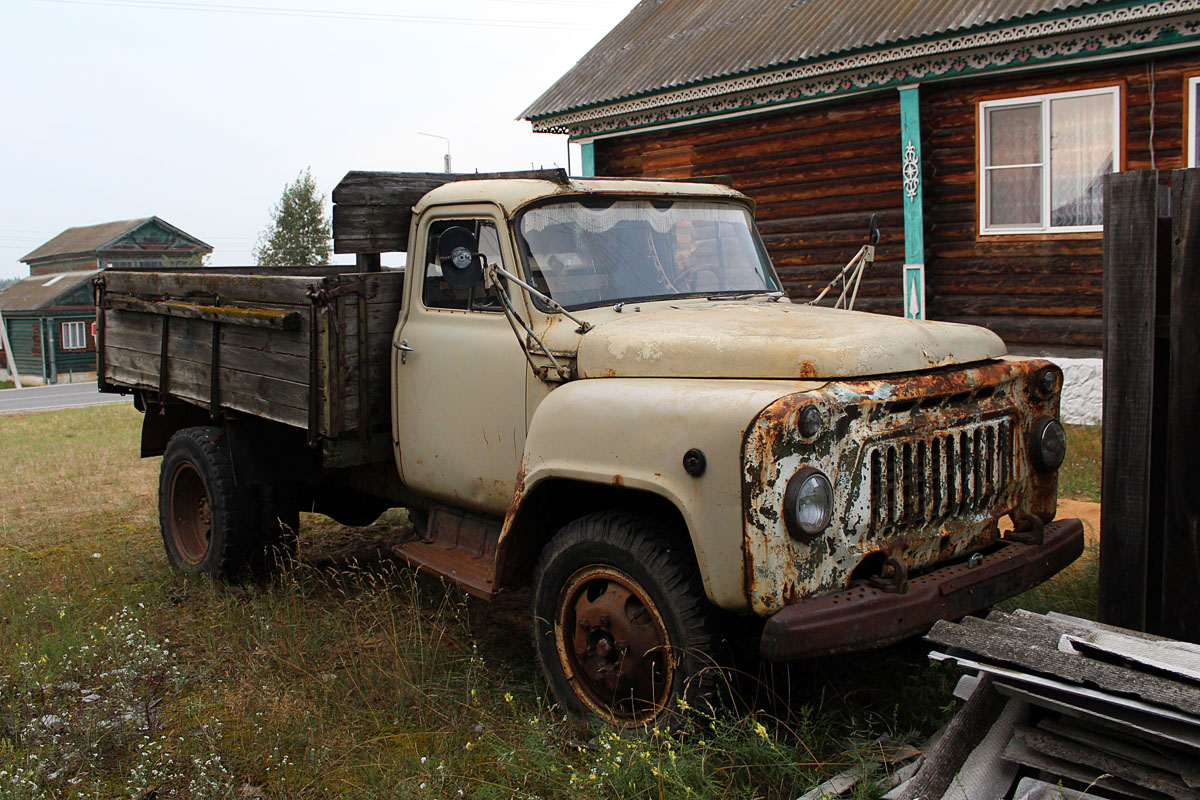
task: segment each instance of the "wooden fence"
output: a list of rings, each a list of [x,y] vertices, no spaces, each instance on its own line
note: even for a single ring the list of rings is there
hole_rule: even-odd
[[[1110,175],[1105,186],[1104,281],[1105,348],[1103,474],[1099,589],[1100,615],[1102,622],[1200,643],[1200,276],[1200,168],[1170,172],[1140,171]]]

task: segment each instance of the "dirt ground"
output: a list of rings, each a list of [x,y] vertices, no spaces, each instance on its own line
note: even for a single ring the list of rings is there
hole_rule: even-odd
[[[1057,518],[1065,518],[1078,517],[1084,522],[1085,536],[1089,544],[1099,541],[1101,503],[1067,499],[1059,499]]]

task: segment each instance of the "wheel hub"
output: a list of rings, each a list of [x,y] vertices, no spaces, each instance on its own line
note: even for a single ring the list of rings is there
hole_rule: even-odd
[[[572,678],[577,695],[596,713],[614,724],[647,723],[658,715],[670,693],[675,666],[665,625],[644,589],[623,571],[607,566],[593,566],[576,573],[562,589],[560,610],[559,649],[565,670]]]
[[[212,511],[207,490],[202,477],[192,464],[184,462],[178,465],[172,477],[170,487],[170,534],[173,539],[176,550],[185,562],[195,565],[202,563],[208,553],[212,535]]]

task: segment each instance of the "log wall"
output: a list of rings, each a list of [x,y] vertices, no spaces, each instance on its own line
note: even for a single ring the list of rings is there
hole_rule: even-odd
[[[1184,123],[1186,76],[1200,74],[1200,55],[1037,71],[1005,78],[993,76],[921,87],[928,318],[982,324],[998,332],[1009,344],[1056,349],[1067,347],[1097,350],[1101,347],[1102,234],[978,236],[977,216],[977,103],[983,100],[1107,85],[1121,85],[1124,137],[1123,169],[1172,169],[1185,166]],[[595,159],[597,175],[680,178],[730,174],[734,186],[757,201],[759,229],[792,298],[809,300],[863,244],[869,214],[878,213],[883,236],[874,267],[866,277],[856,308],[900,315],[904,244],[898,92],[886,92],[698,125],[596,140]]]
[[[1113,85],[1122,87],[1124,170],[1173,169],[1184,166],[1184,103],[1186,76],[1200,74],[1200,55],[1156,61],[1141,60],[1051,72],[1041,71],[1018,77],[922,87],[923,142],[925,151],[926,247],[928,312],[931,318],[987,325],[1011,344],[1045,347],[1080,347],[1099,350],[1102,342],[1102,234],[978,235],[977,166],[977,103],[991,99]],[[1151,126],[1151,96],[1155,110]]]
[[[595,144],[596,173],[603,176],[678,178],[731,175],[734,187],[756,200],[758,225],[776,268],[793,299],[811,299],[850,260],[866,240],[870,214],[877,213],[883,234],[874,267],[864,276],[856,309],[901,314],[900,273],[904,257],[902,192],[899,165],[901,156],[898,94],[891,92],[858,99],[698,126],[599,140]]]

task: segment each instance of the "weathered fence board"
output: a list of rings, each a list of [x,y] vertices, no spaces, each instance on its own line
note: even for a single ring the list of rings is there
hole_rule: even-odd
[[[1099,589],[1100,617],[1107,622],[1200,643],[1200,596],[1194,586],[1200,571],[1200,494],[1194,479],[1200,467],[1200,378],[1194,364],[1200,349],[1200,169],[1159,173],[1154,170],[1116,174],[1105,179],[1105,374],[1103,478]]]
[[[1150,433],[1152,427],[1156,301],[1156,277],[1158,172],[1144,171],[1115,174],[1106,179],[1104,199],[1105,218],[1103,311],[1105,322],[1104,419],[1110,422],[1104,428],[1102,547],[1099,570],[1101,616],[1106,622],[1143,631],[1146,627],[1151,464]]]
[[[1169,357],[1170,361],[1165,456],[1166,505],[1164,522],[1161,632],[1178,639],[1200,643],[1200,591],[1196,591],[1200,573],[1200,371],[1196,362],[1200,354],[1200,169],[1175,172],[1171,196],[1173,249],[1172,253]]]

